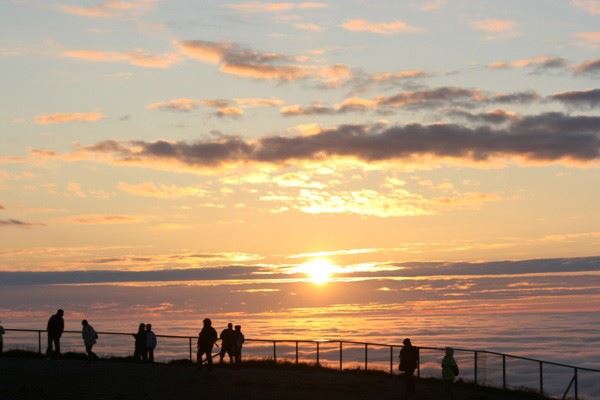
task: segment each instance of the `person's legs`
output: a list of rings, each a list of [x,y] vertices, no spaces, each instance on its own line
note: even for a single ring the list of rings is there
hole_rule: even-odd
[[[415,384],[414,371],[407,371],[406,376],[407,380],[406,381],[406,391],[407,395],[412,397],[415,393]]]
[[[220,359],[219,362],[222,363],[223,363],[224,357],[226,353],[226,348],[223,346],[222,345],[219,355]]]
[[[57,357],[60,356],[60,337],[57,337],[53,339],[54,341],[55,354]]]
[[[53,353],[52,346],[53,338],[50,336],[48,336],[47,339],[47,348],[46,355],[49,357],[51,357]]]
[[[212,352],[209,348],[209,350],[206,350],[207,366],[207,367],[209,370],[212,369],[212,363],[213,365],[212,358]]]
[[[153,348],[149,348],[148,351],[148,356],[147,358],[149,362],[153,363],[154,361],[154,350]]]

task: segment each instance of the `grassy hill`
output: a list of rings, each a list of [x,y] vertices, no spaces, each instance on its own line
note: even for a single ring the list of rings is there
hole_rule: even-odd
[[[105,359],[89,363],[80,355],[71,355],[59,360],[48,360],[33,354],[10,352],[0,359],[0,400],[83,399],[127,399],[162,400],[195,398],[212,399],[262,399],[308,400],[401,399],[402,385],[398,378],[380,372],[346,371],[342,372],[305,365],[277,364],[270,362],[250,362],[239,368],[218,365],[211,371],[199,370],[188,361],[180,361],[167,364],[142,364],[126,359]],[[454,387],[457,399],[487,399],[492,400],[509,399],[530,400],[543,398],[536,393],[495,389],[458,382]],[[440,381],[436,379],[420,379],[417,383],[417,400],[442,400],[448,398]]]

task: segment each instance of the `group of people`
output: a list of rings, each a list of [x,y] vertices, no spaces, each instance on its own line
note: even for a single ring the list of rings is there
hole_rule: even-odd
[[[230,364],[234,363],[239,365],[242,361],[242,349],[244,342],[244,336],[241,330],[241,324],[234,327],[232,323],[228,324],[227,328],[222,331],[218,338],[217,332],[212,326],[212,321],[207,317],[203,322],[203,327],[198,336],[197,349],[197,358],[198,366],[200,369],[205,361],[209,369],[211,368],[213,355],[212,351],[218,339],[221,339],[221,348],[218,354],[220,358],[220,363],[223,363],[226,354],[228,355]]]
[[[135,339],[134,357],[138,360],[143,361],[154,362],[154,351],[157,346],[157,338],[155,334],[152,330],[152,325],[150,324],[140,323],[138,327],[138,332],[132,335]]]
[[[399,370],[404,373],[399,376],[405,380],[404,389],[404,399],[412,398],[415,394],[415,387],[414,372],[418,369],[419,355],[419,349],[411,344],[411,340],[407,338],[403,342],[403,347],[400,352],[399,359],[400,357]],[[451,400],[455,398],[452,388],[452,383],[459,374],[459,370],[458,365],[453,356],[454,352],[453,348],[447,347],[445,350],[445,355],[441,362],[442,376],[445,390]]]

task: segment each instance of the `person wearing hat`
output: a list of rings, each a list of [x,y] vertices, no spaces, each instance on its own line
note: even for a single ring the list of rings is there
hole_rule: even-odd
[[[212,327],[212,323],[210,319],[206,318],[203,322],[203,327],[199,334],[197,346],[197,356],[198,368],[202,368],[202,358],[205,354],[207,363],[209,371],[212,367],[212,350],[214,345],[218,338],[216,330]]]
[[[415,393],[415,388],[414,371],[417,369],[419,357],[418,348],[413,346],[409,338],[403,340],[403,346],[399,356],[400,360],[399,369],[404,374],[400,376],[404,378],[405,386],[405,398],[413,397]]]

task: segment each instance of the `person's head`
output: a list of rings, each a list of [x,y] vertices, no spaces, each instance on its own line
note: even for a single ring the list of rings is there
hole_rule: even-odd
[[[88,325],[88,321],[84,319],[84,320],[81,321],[82,326],[84,326],[84,327]]]
[[[146,328],[147,331],[150,331],[152,329],[152,325],[150,324],[146,324],[145,328]]]
[[[145,329],[145,325],[144,323],[140,323],[138,329],[140,331],[146,330]]]
[[[411,340],[408,338],[407,338],[403,340],[403,345],[407,347],[413,346],[412,345]]]
[[[237,332],[241,331],[241,325],[236,325],[235,327],[235,331],[239,331]]]
[[[232,329],[233,328],[233,324],[232,323],[228,323],[228,329]]]
[[[59,309],[56,314],[57,316],[62,317],[64,315],[64,311],[63,309]]]
[[[212,321],[208,318],[207,318],[203,320],[203,325],[206,327],[210,327],[212,325]]]
[[[447,347],[446,346],[445,351],[446,356],[452,357],[454,353],[454,352],[453,348],[449,347]]]

